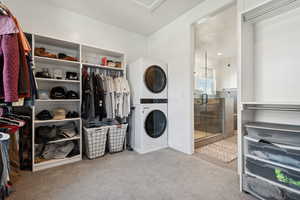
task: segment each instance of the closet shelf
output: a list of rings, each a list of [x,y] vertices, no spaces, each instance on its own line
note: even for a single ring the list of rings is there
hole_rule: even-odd
[[[38,62],[46,64],[61,65],[67,66],[80,67],[80,62],[64,60],[60,59],[48,58],[46,57],[34,56],[34,59],[35,63],[39,63]]]
[[[36,102],[80,102],[80,99],[46,99],[48,100],[37,99]]]
[[[270,180],[257,175],[247,171],[245,172],[246,174],[261,180],[269,183],[270,184],[278,187],[289,191],[295,193],[300,194],[300,191],[286,186],[275,182],[271,181]]]
[[[73,83],[80,83],[80,81],[78,80],[70,80],[56,79],[42,78],[36,78],[37,81],[43,81],[54,82],[58,82]]]
[[[292,170],[299,172],[300,172],[300,168],[297,168],[286,165],[271,161],[260,158],[259,157],[248,154],[244,155],[249,158],[263,162],[269,164],[284,168]]]
[[[124,71],[124,69],[122,68],[110,67],[101,65],[86,63],[82,63],[83,66],[92,67],[102,69],[111,70]]]
[[[258,122],[250,122],[245,124],[245,127],[250,128],[262,129],[267,130],[271,130],[287,132],[296,132],[300,133],[300,126],[291,125],[279,124],[270,123]]]
[[[41,170],[58,166],[66,164],[68,164],[76,162],[82,160],[81,154],[70,158],[58,159],[49,160],[42,162],[38,163],[34,163],[34,171],[38,171]]]
[[[56,120],[37,120],[33,121],[37,124],[46,123],[53,123],[60,122],[75,121],[82,119],[80,118],[66,118],[68,119]]]
[[[273,101],[275,102],[269,101],[271,102],[263,101],[252,101],[254,102],[248,101],[250,102],[242,102],[242,105],[267,105],[282,106],[300,106],[300,101],[285,101],[287,102],[281,101],[283,102],[277,101]]]
[[[70,141],[75,140],[79,140],[80,138],[80,136],[74,136],[76,137],[66,138],[60,139],[52,141],[49,141],[48,144],[50,144],[62,142]]]

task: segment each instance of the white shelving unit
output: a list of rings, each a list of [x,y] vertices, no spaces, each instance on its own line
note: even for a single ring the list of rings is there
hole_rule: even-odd
[[[80,81],[74,80],[66,80],[56,79],[42,78],[36,78],[37,81],[43,81],[54,82],[58,82],[73,83],[80,83]]]
[[[292,167],[286,166],[248,155],[245,151],[245,141],[250,140],[247,136],[245,125],[251,122],[262,122],[278,124],[295,125],[300,125],[300,92],[299,77],[300,69],[298,65],[300,58],[296,52],[299,52],[300,48],[299,44],[300,40],[298,36],[300,33],[299,24],[300,26],[300,0],[269,0],[264,4],[245,12],[240,15],[240,52],[241,58],[240,62],[239,87],[239,106],[238,110],[239,162],[240,186],[242,192],[244,189],[244,176],[248,175],[290,192],[300,194],[300,192],[294,189],[248,172],[246,169],[246,157],[251,158],[262,162],[289,169],[295,169]],[[266,130],[281,131],[293,131],[293,130],[281,128],[276,126],[263,128]],[[264,199],[254,194],[258,199]],[[257,126],[253,123],[253,127]]]
[[[56,69],[60,69],[64,72],[70,71],[71,72],[77,72],[80,78],[79,80],[54,79],[48,78],[35,78],[39,89],[46,90],[50,92],[51,88],[58,86],[62,86],[70,90],[76,91],[80,95],[80,99],[37,99],[35,105],[32,109],[33,114],[32,129],[33,135],[32,141],[33,150],[32,154],[33,160],[32,164],[33,168],[33,171],[37,171],[75,162],[82,160],[82,122],[81,118],[75,118],[59,120],[39,120],[35,119],[36,114],[45,109],[50,110],[57,108],[63,108],[69,111],[77,111],[81,117],[82,89],[81,79],[83,66],[99,70],[122,72],[125,76],[126,70],[126,63],[125,54],[116,51],[108,50],[77,43],[39,35],[35,34],[30,34],[32,39],[33,59],[34,64],[33,68],[36,72],[43,69],[53,70]],[[71,138],[61,139],[49,142],[47,144],[69,141],[77,141],[80,148],[80,154],[71,158],[47,160],[42,162],[35,162],[35,136],[36,138],[35,129],[40,126],[56,125],[60,125],[71,121],[75,122],[78,127],[79,132],[77,136]],[[36,48],[43,47],[49,52],[54,54],[63,53],[69,56],[78,58],[78,62],[37,56],[34,53],[34,49]],[[122,63],[122,68],[110,67],[101,65],[101,59],[104,55],[109,60],[117,61]]]
[[[56,120],[34,120],[35,123],[38,124],[52,123],[63,122],[74,121],[81,120],[81,118],[68,118],[70,119],[66,118],[68,119]]]
[[[80,62],[71,61],[59,59],[57,59],[49,58],[45,57],[36,56],[34,57],[35,61],[39,61],[44,63],[47,64],[54,64],[70,66],[78,67],[80,64]]]

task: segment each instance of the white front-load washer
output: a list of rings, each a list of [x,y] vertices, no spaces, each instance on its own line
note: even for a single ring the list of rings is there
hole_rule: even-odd
[[[168,147],[168,110],[167,99],[145,99],[147,100],[142,100],[142,104],[136,105],[133,114],[132,123],[133,129],[131,133],[131,146],[136,152],[141,153],[146,153],[154,151]]]
[[[141,99],[168,99],[168,68],[167,64],[161,61],[155,59],[145,58],[140,58],[135,62],[131,63],[128,68],[128,76],[131,87],[132,95],[131,93],[133,105],[140,104]]]

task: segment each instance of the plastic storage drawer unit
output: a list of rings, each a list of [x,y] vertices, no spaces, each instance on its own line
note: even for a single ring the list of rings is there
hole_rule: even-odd
[[[275,143],[289,145],[296,146],[300,147],[300,126],[288,125],[279,124],[267,123],[256,122],[246,123],[245,125],[248,135],[249,136],[256,139],[260,140],[264,140],[269,142],[271,143]]]
[[[247,171],[251,173],[264,178],[282,185],[284,185],[290,188],[296,189],[296,190],[300,191],[300,172],[289,169],[287,169],[273,165],[265,163],[255,159],[247,158],[246,161],[246,167]]]
[[[244,175],[243,177],[244,181],[243,187],[244,191],[248,192],[253,195],[259,198],[261,198],[265,200],[299,200],[300,198],[300,194],[295,193],[285,190],[287,189],[279,188],[279,187],[269,183],[248,175]]]
[[[255,156],[262,159],[278,163],[292,167],[299,168],[300,168],[300,147],[287,146],[283,145],[276,144],[270,143],[266,143],[265,141],[261,141],[249,138],[250,137],[245,137],[245,144],[246,151],[245,149],[246,154],[250,155]]]

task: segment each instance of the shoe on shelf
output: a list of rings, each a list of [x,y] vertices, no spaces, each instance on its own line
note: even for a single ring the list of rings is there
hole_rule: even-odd
[[[59,60],[60,59],[71,61],[76,61],[74,62],[78,61],[78,59],[74,57],[68,56],[67,55],[63,53],[59,53],[58,56]]]
[[[45,48],[35,48],[35,55],[37,56],[44,57],[53,58],[57,59],[57,55],[47,52]]]

